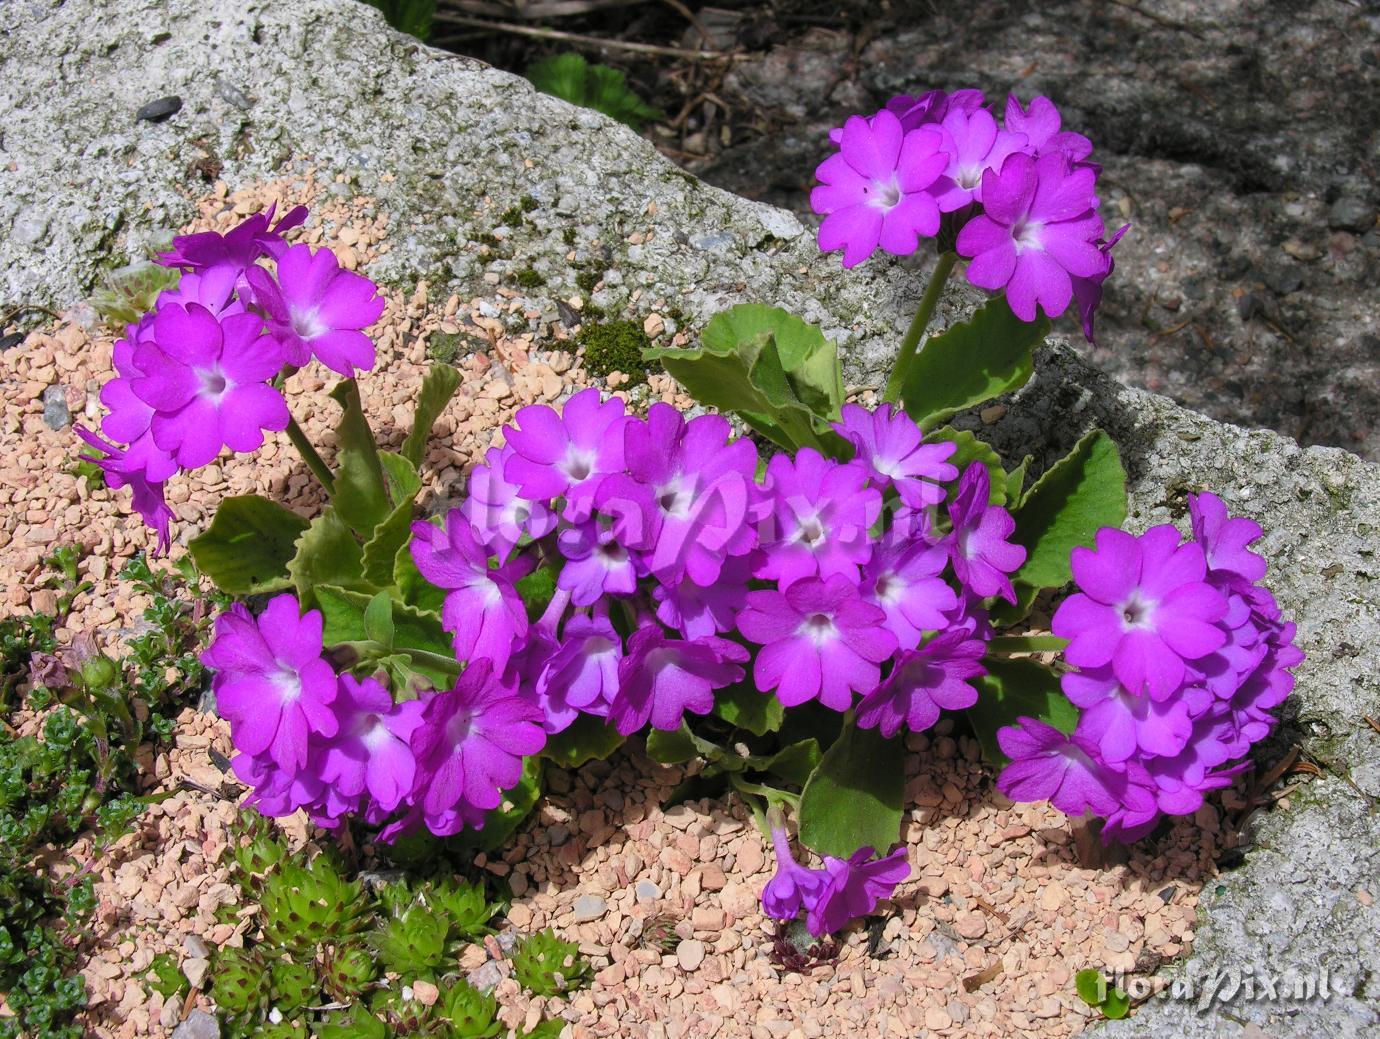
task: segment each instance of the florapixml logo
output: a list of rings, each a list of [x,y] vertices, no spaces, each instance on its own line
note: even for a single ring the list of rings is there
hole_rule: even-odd
[[[1227,1006],[1251,1002],[1296,1003],[1318,1001],[1323,1002],[1352,992],[1355,979],[1341,972],[1325,967],[1302,969],[1290,967],[1279,970],[1252,964],[1210,968],[1189,966],[1184,972],[1157,987],[1151,977],[1120,971],[1107,972],[1099,980],[1099,1003],[1109,995],[1121,992],[1133,1004],[1159,999],[1193,1004],[1200,1013],[1216,1005]]]

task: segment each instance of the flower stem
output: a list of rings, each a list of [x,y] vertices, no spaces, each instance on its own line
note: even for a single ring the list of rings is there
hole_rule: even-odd
[[[1068,645],[1068,640],[1054,635],[1028,635],[1024,636],[997,636],[988,641],[988,653],[1024,653],[1060,651]]]
[[[296,421],[295,417],[291,417],[286,431],[290,440],[308,467],[329,494],[334,494],[334,478],[331,471]]]
[[[895,404],[899,399],[905,373],[916,352],[921,339],[928,327],[939,298],[957,259],[957,253],[950,251],[941,254],[915,315],[905,335],[884,392],[884,401]]]

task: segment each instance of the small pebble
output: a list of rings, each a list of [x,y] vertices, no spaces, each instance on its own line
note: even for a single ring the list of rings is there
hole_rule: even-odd
[[[686,939],[677,944],[676,953],[677,962],[682,969],[688,972],[696,971],[704,961],[706,954],[706,947],[702,941],[695,939]]]
[[[169,95],[147,103],[138,109],[135,116],[136,121],[144,121],[152,123],[158,123],[164,121],[182,109],[183,103],[182,99],[175,95]]]
[[[575,900],[573,922],[578,923],[589,922],[600,918],[607,912],[607,902],[603,898],[592,895],[583,895]]]

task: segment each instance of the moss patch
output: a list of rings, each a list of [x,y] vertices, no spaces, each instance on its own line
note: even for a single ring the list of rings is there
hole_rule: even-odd
[[[582,326],[577,338],[578,344],[584,349],[584,366],[592,375],[602,378],[616,370],[630,376],[630,385],[644,383],[649,372],[661,369],[660,362],[648,362],[643,359],[643,351],[651,346],[650,338],[636,321],[621,320],[601,324],[587,323]]]
[[[545,284],[545,278],[531,266],[518,270],[514,275],[514,279],[521,287],[530,289],[539,287]]]

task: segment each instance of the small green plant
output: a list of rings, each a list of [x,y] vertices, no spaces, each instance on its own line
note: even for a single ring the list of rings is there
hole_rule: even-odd
[[[424,41],[430,36],[437,7],[436,0],[364,0],[369,4],[382,12],[388,24],[396,30],[410,34]]]
[[[1125,1017],[1130,1010],[1130,1000],[1127,994],[1118,987],[1109,986],[1107,980],[1100,970],[1093,968],[1087,968],[1079,971],[1075,977],[1076,990],[1081,999],[1090,1006],[1101,1011],[1106,1019],[1117,1020]]]
[[[442,1002],[444,1017],[450,1024],[454,1039],[490,1039],[502,1031],[503,1026],[497,1019],[497,1001],[492,995],[481,992],[464,980],[459,980],[449,988]]]
[[[180,279],[181,270],[143,261],[110,271],[89,302],[109,328],[122,333],[127,325],[138,322],[143,314],[152,309],[160,293],[175,288]]]
[[[592,375],[602,378],[617,370],[629,376],[631,386],[644,382],[649,372],[649,364],[644,358],[644,351],[651,346],[651,340],[638,322],[630,320],[601,323],[585,322],[576,339],[584,351],[584,366]]]
[[[267,995],[269,972],[263,957],[257,950],[230,947],[222,949],[216,956],[211,997],[222,1012],[233,1016],[248,1015],[261,1007]]]
[[[588,963],[581,957],[576,943],[562,940],[548,929],[522,939],[512,957],[515,978],[527,989],[537,995],[552,996],[581,987],[588,983],[590,972]]]
[[[620,70],[604,65],[588,63],[584,57],[573,51],[539,60],[527,70],[527,77],[538,90],[579,106],[596,110],[637,130],[647,121],[660,118],[663,113],[648,104],[628,85],[625,74]]]
[[[433,978],[447,962],[449,949],[448,936],[450,925],[446,917],[431,910],[419,902],[397,915],[391,916],[371,940],[385,968],[407,979]]]
[[[266,945],[298,954],[312,953],[323,944],[342,941],[364,929],[369,923],[368,905],[360,881],[346,881],[327,854],[320,854],[304,866],[294,862],[284,862],[266,876],[261,893],[261,905],[264,913],[263,932]]]
[[[179,968],[176,955],[172,953],[166,952],[156,956],[148,968],[147,977],[150,988],[164,996],[165,1000],[177,998],[187,991],[189,984],[186,977]]]

